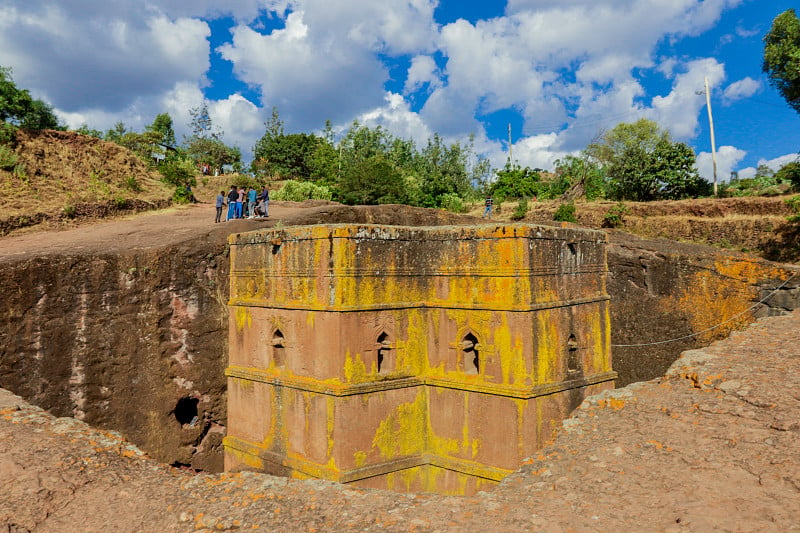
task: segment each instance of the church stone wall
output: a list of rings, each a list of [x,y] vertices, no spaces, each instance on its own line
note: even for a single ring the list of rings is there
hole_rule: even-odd
[[[562,419],[588,395],[612,387],[615,374],[611,369],[609,307],[606,285],[605,235],[601,232],[519,224],[464,227],[396,227],[372,225],[323,225],[264,230],[231,236],[231,280],[228,391],[229,432],[224,442],[226,469],[251,469],[297,477],[315,477],[370,487],[467,495],[498,482],[549,439]]]

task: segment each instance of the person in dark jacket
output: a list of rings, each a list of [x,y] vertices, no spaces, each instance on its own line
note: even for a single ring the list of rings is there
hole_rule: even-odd
[[[268,217],[269,193],[268,187],[264,186],[263,189],[259,195],[259,203],[261,211],[263,217]]]
[[[493,198],[489,196],[487,196],[485,200],[485,209],[483,214],[481,218],[486,217],[491,219],[492,213],[493,202]]]
[[[221,218],[223,207],[226,205],[225,200],[226,199],[224,190],[220,192],[216,198],[216,205],[215,203],[216,210],[216,214],[215,223],[221,222]]]
[[[236,204],[238,197],[238,192],[236,186],[232,185],[230,190],[227,196],[228,200],[228,211],[226,220],[228,221],[236,218]]]

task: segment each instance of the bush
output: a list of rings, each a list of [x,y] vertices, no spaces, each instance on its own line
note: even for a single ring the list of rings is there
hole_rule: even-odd
[[[262,178],[257,178],[247,174],[237,174],[239,173],[228,176],[227,178],[230,185],[235,185],[246,190],[252,187],[254,189],[260,191],[266,181]],[[205,179],[207,183],[207,178],[203,177],[201,180]]]
[[[778,182],[789,182],[796,189],[800,189],[800,162],[796,161],[788,163],[782,167],[776,172],[775,177]]]
[[[12,171],[18,163],[18,158],[15,152],[9,147],[4,145],[0,145],[0,169]]]
[[[624,216],[627,214],[628,208],[621,202],[609,209],[609,210],[605,215],[603,220],[602,227],[611,228],[616,228],[622,226],[624,223]]]
[[[524,219],[527,214],[529,210],[528,197],[522,197],[518,199],[518,203],[514,211],[510,216],[511,220],[515,220],[516,221]]]
[[[14,143],[16,139],[16,133],[18,128],[11,124],[4,122],[0,121],[0,145],[4,144],[9,145]]]
[[[15,176],[26,181],[25,168],[24,163],[19,162],[17,154],[8,146],[0,144],[0,169],[10,171]]]
[[[462,213],[466,212],[466,207],[464,202],[461,197],[454,193],[444,193],[440,198],[440,202],[441,208],[451,212],[458,213]]]
[[[574,203],[570,202],[568,203],[564,203],[559,205],[553,216],[554,221],[568,222],[577,223],[576,215],[576,211]]]
[[[540,173],[527,167],[521,167],[507,163],[503,170],[496,171],[497,179],[492,183],[488,192],[494,197],[515,198],[520,198],[541,195],[543,190],[547,189],[548,185],[540,182]]]
[[[311,182],[302,182],[291,180],[284,183],[282,188],[270,195],[271,200],[284,201],[296,201],[301,202],[309,199],[332,200],[332,191],[326,186],[317,185]]]
[[[122,181],[122,187],[127,189],[133,192],[141,192],[142,188],[135,176],[129,176]]]
[[[178,188],[184,188],[188,185],[196,185],[195,172],[195,165],[191,160],[178,159],[165,162],[158,168],[163,177],[163,181]]]
[[[190,192],[186,187],[176,187],[175,191],[172,198],[174,203],[181,204],[186,204],[191,202],[193,196]]]
[[[339,180],[338,187],[338,199],[344,203],[351,205],[364,205],[397,204],[407,203],[408,197],[404,177],[390,161],[380,155],[377,155],[347,166]]]
[[[787,217],[787,221],[791,223],[796,223],[800,222],[800,196],[795,196],[785,199],[784,201],[795,214],[791,215]]]

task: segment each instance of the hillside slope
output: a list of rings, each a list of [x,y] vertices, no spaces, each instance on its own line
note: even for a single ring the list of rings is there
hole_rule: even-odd
[[[12,230],[44,221],[66,221],[74,217],[105,216],[114,211],[133,211],[169,205],[173,190],[160,180],[160,175],[149,167],[129,150],[116,144],[76,133],[50,130],[32,131],[19,130],[13,148],[17,161],[16,168],[0,169],[0,236]]]
[[[579,225],[595,229],[614,230],[604,227],[604,219],[611,210],[622,204],[625,210],[621,223],[616,229],[644,237],[711,245],[722,248],[754,253],[769,260],[796,262],[800,257],[800,245],[798,239],[798,224],[787,223],[787,217],[793,213],[785,201],[788,196],[772,197],[707,198],[672,201],[638,202],[580,201],[575,203],[575,216]],[[554,224],[553,216],[561,201],[529,201],[529,210],[521,222],[544,224]],[[505,202],[493,218],[497,220],[508,220],[516,208],[517,202]],[[478,217],[483,211],[483,206],[475,206],[469,213]]]

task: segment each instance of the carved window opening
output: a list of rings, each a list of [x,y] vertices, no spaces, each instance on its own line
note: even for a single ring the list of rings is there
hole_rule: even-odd
[[[272,248],[271,246],[271,252],[274,256],[275,255],[279,252],[282,244],[282,239],[279,237],[275,237],[271,239]]]
[[[377,348],[376,352],[377,356],[377,373],[385,373],[391,370],[390,365],[390,357],[391,345],[388,334],[383,332],[377,337]]]
[[[480,361],[478,347],[478,338],[470,332],[462,338],[461,346],[463,353],[463,364],[464,372],[468,374],[478,374],[480,369]]]
[[[283,367],[285,364],[285,338],[282,332],[278,328],[274,333],[271,341],[273,356],[273,362],[275,367]]]
[[[571,253],[572,257],[573,256],[577,255],[577,243],[573,242],[568,242],[570,243],[567,243],[568,248]]]
[[[580,361],[578,351],[578,343],[575,335],[571,334],[568,339],[567,344],[567,369],[569,373],[574,373],[580,371]]]

